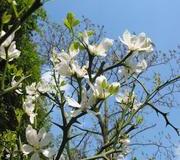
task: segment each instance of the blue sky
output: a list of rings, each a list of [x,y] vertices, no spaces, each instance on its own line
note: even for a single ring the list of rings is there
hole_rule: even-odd
[[[48,2],[45,6],[48,12],[48,15],[51,20],[58,22],[62,22],[63,19],[68,11],[72,11],[79,17],[84,16],[91,19],[94,24],[105,25],[105,29],[110,37],[115,38],[122,34],[125,29],[139,33],[143,31],[149,35],[157,46],[157,48],[165,50],[168,49],[175,49],[180,42],[180,17],[180,10],[179,8],[180,4],[180,0],[117,0],[53,0]]]
[[[95,24],[104,25],[106,31],[109,38],[117,38],[123,33],[125,29],[138,33],[141,32],[145,32],[152,39],[156,46],[157,50],[167,51],[170,49],[177,49],[177,47],[180,43],[180,0],[119,0],[51,0],[45,4],[48,16],[50,20],[61,23],[66,15],[66,13],[70,11],[74,12],[76,16],[80,18],[84,16],[90,19]],[[178,115],[175,114],[177,110],[173,110],[172,119],[175,122],[179,120]],[[159,127],[165,127],[164,122]],[[155,119],[160,120],[156,116]],[[175,142],[179,139],[175,138]],[[175,159],[180,160],[180,157]],[[174,137],[176,135],[172,133]]]

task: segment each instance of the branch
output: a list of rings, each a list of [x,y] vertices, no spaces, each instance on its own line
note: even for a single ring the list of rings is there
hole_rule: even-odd
[[[42,4],[41,0],[35,0],[35,1],[32,5],[22,17],[16,20],[13,26],[7,31],[5,35],[0,38],[0,45],[15,31],[20,27],[18,26],[21,26],[27,18],[39,8],[43,5]]]
[[[102,71],[102,73],[113,69],[117,67],[123,66],[125,61],[133,54],[133,51],[130,52],[119,62],[118,63],[106,68]]]
[[[168,125],[173,128],[176,132],[179,137],[180,135],[179,129],[174,126],[169,120],[168,117],[168,113],[163,112],[156,108],[153,104],[147,103],[147,105],[148,105],[153,109],[154,109],[156,113],[162,115],[166,123],[166,126],[168,126]]]
[[[101,135],[101,133],[94,131],[86,129],[84,129],[78,126],[74,125],[73,126],[75,127],[82,131],[83,131],[94,134]]]

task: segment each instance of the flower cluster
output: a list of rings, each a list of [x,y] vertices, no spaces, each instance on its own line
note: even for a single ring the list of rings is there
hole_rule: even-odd
[[[26,86],[26,93],[27,95],[23,105],[24,110],[29,117],[30,119],[31,124],[35,123],[34,122],[34,119],[37,115],[38,114],[34,112],[35,110],[35,103],[37,99],[40,95],[40,93],[45,93],[49,91],[50,89],[49,85],[44,82],[39,82],[38,84],[34,83],[33,82],[30,86]]]
[[[87,74],[86,67],[87,66],[83,66],[82,69],[75,60],[76,55],[80,52],[79,51],[77,48],[77,50],[70,48],[69,51],[69,53],[64,52],[66,51],[59,52],[61,53],[57,53],[54,49],[53,52],[51,60],[53,63],[55,71],[59,73],[60,75],[65,76],[70,76],[75,75],[80,78],[85,76]]]
[[[89,60],[92,56],[93,58],[98,57],[105,57],[112,46],[114,41],[108,38],[104,38],[99,44],[90,43],[88,31],[84,31],[80,40],[76,46],[74,41],[66,51],[63,50],[59,53],[53,48],[51,59],[54,75],[50,76],[54,78],[49,84],[44,81],[26,86],[26,96],[23,105],[24,112],[29,116],[29,120],[33,127],[29,124],[26,129],[26,139],[29,144],[23,144],[21,148],[24,155],[31,155],[31,160],[40,160],[43,155],[47,158],[52,158],[55,154],[54,150],[50,147],[49,147],[52,141],[52,135],[46,132],[44,128],[41,128],[38,133],[37,130],[33,128],[36,115],[37,116],[35,105],[41,94],[51,96],[54,98],[53,104],[57,102],[60,107],[68,107],[72,110],[64,109],[65,112],[69,112],[72,119],[81,113],[84,112],[96,114],[101,110],[95,111],[97,103],[102,102],[111,96],[116,96],[116,101],[119,103],[123,110],[127,109],[133,111],[137,111],[142,104],[138,102],[134,93],[135,92],[125,92],[125,94],[120,94],[119,91],[121,86],[119,80],[116,82],[110,82],[112,79],[108,82],[103,69],[97,73],[91,71],[91,67],[90,63],[87,65],[80,65],[77,58],[80,53],[80,49],[87,49]],[[136,35],[129,32],[125,31],[122,38],[120,40],[128,49],[129,56],[125,61],[125,65],[120,69],[118,65],[119,73],[126,77],[133,74],[138,74],[144,71],[148,65],[145,59],[140,57],[144,52],[149,53],[153,51],[153,46],[150,38],[149,38],[143,33]],[[0,47],[0,58],[5,60],[8,62],[16,58],[18,58],[21,52],[17,50],[15,41],[13,41],[14,37],[14,32],[3,43]],[[117,159],[123,159],[128,150],[128,146],[130,142],[129,138],[119,139],[118,143],[125,150],[121,155],[120,153]],[[70,97],[68,94],[66,89],[62,89],[65,85],[65,84],[70,82],[75,91]],[[14,75],[11,85],[15,87],[17,83]],[[16,88],[16,92],[19,94],[23,94],[23,92],[20,88]],[[0,37],[1,37],[7,33],[1,30]],[[68,81],[60,81],[60,77]],[[67,118],[65,114],[63,118]],[[17,86],[21,87],[21,84]]]
[[[111,84],[109,84],[105,76],[101,75],[102,76],[97,77],[94,85],[90,84],[92,85],[90,85],[92,90],[93,90],[93,94],[95,98],[101,99],[105,99],[110,96],[113,95],[117,94],[119,90],[120,86],[120,83],[116,82],[114,82]]]
[[[128,107],[129,109],[136,110],[140,107],[138,106],[141,106],[141,103],[137,101],[135,93],[133,92],[126,91],[125,94],[123,94],[116,96],[116,101],[120,104],[123,109],[126,109]]]
[[[12,34],[4,41],[0,47],[0,58],[8,61],[12,61],[14,59],[19,57],[21,52],[20,51],[16,49],[16,43],[17,42],[13,41],[15,34],[14,32],[13,34]],[[6,32],[2,30],[0,33],[0,38],[6,34]]]
[[[127,78],[128,75],[137,74],[141,73],[142,72],[146,69],[148,65],[146,60],[143,58],[142,57],[143,54],[137,54],[140,53],[149,53],[153,52],[153,45],[151,39],[147,37],[145,33],[141,33],[138,35],[132,34],[128,31],[126,30],[123,34],[123,38],[120,38],[120,41],[125,45],[126,45],[128,49],[128,53],[134,53],[126,60],[125,64],[126,66],[120,69],[119,72],[120,73]]]

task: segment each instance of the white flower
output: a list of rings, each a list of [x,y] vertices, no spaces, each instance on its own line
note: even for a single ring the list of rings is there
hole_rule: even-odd
[[[73,44],[72,44],[69,49],[69,53],[71,58],[74,58],[79,52],[80,51],[79,48],[75,48]]]
[[[25,100],[23,104],[23,108],[26,113],[29,117],[31,125],[32,124],[34,124],[34,120],[37,115],[38,114],[34,112],[35,108],[35,102],[38,97],[39,97],[39,93],[37,91],[37,87],[36,83],[32,83],[30,86],[26,86],[26,91],[27,95]]]
[[[35,82],[33,83],[29,86],[26,86],[26,93],[29,95],[37,95],[37,91],[36,84]]]
[[[16,91],[15,89],[16,93],[20,94],[24,94],[22,92],[22,89],[18,87],[22,87],[22,83],[21,82],[18,86],[17,83],[19,83],[15,80],[15,76],[13,76],[11,83],[12,87],[15,87],[13,86],[17,87]]]
[[[135,73],[139,74],[140,73],[146,69],[147,68],[147,64],[146,60],[143,59],[142,61],[138,62],[136,66],[134,66],[135,70]]]
[[[16,49],[16,45],[14,40],[10,45],[7,50],[7,58],[6,55],[6,51],[4,47],[5,46],[0,46],[0,57],[3,59],[7,59],[8,61],[12,61],[14,59],[19,57],[21,52],[20,51]]]
[[[34,122],[34,118],[38,115],[35,113],[34,112],[35,108],[35,104],[33,103],[34,99],[34,97],[32,96],[27,96],[23,104],[23,108],[26,113],[29,117],[31,124],[35,123]]]
[[[49,92],[57,94],[55,93],[57,93],[57,87],[58,89],[58,90],[65,91],[66,89],[66,92],[69,88],[69,86],[68,86],[66,78],[63,76],[59,76],[59,74],[57,72],[49,71],[47,72],[45,72],[42,76],[42,81],[43,79],[44,83],[47,83],[49,87],[50,91],[49,89]]]
[[[73,70],[71,68],[71,64],[73,59],[75,55],[74,53],[70,54],[69,54],[65,52],[64,51],[58,54],[56,53],[58,52],[54,51],[53,55],[51,59],[51,60],[54,64],[54,68],[56,72],[57,71],[60,75],[65,76],[71,76],[73,74]]]
[[[127,60],[126,61],[126,66],[125,66],[119,70],[119,74],[120,73],[127,78],[128,76],[134,74],[138,74],[144,71],[147,67],[148,66],[146,60],[144,59],[140,60],[142,61],[136,62],[138,61],[133,61],[133,58],[132,57]]]
[[[106,53],[113,44],[113,40],[108,38],[104,38],[100,43],[99,45],[93,45],[89,44],[89,37],[87,31],[84,31],[83,34],[83,41],[88,48],[91,54],[95,56],[101,56],[105,57],[106,55]]]
[[[10,45],[14,38],[15,34],[15,32],[13,32],[2,44],[3,47],[8,47]],[[0,38],[6,34],[6,32],[2,30],[0,34]]]
[[[106,53],[108,50],[113,44],[113,40],[112,39],[104,38],[100,43],[99,45],[89,45],[88,47],[90,51],[92,54],[92,55],[105,57],[106,55]]]
[[[87,73],[86,66],[83,66],[82,69],[74,59],[76,55],[77,55],[79,51],[75,50],[74,50],[70,48],[69,54],[65,52],[64,51],[58,54],[54,52],[54,57],[53,55],[52,60],[54,64],[55,71],[57,71],[60,75],[65,76],[70,76],[74,74],[76,74],[78,78],[79,77],[84,77]]]
[[[68,105],[73,107],[77,110],[73,110],[72,113],[72,117],[74,117],[78,115],[81,111],[85,111],[84,112],[88,111],[88,108],[90,105],[87,95],[87,92],[85,88],[82,89],[81,97],[81,101],[80,105],[76,100],[72,99],[74,98],[66,97],[66,101]]]
[[[120,106],[124,109],[128,107],[131,109],[136,110],[138,109],[141,104],[141,103],[138,102],[136,98],[136,96],[134,92],[129,92],[128,90],[125,94],[121,94],[117,96],[116,97],[116,101],[122,105]]]
[[[89,39],[88,32],[85,30],[82,34],[83,42],[87,45],[89,45]]]
[[[15,32],[13,32],[2,44],[0,47],[0,56],[1,58],[6,60],[7,59],[8,61],[12,61],[14,59],[19,57],[21,52],[20,51],[16,49],[16,43],[17,42],[13,41],[15,34]],[[6,34],[6,32],[2,31],[0,33],[0,38]],[[6,57],[6,52],[7,52],[7,56]],[[7,51],[6,50],[7,48]]]
[[[96,81],[94,85],[94,88],[90,87],[92,88],[94,92],[94,96],[97,98],[103,99],[108,97],[109,96],[109,92],[107,90],[109,84],[108,83],[106,77],[101,75],[102,76],[97,77]]]
[[[52,135],[50,133],[46,133],[45,129],[43,128],[40,129],[38,133],[37,132],[36,130],[31,127],[33,126],[28,125],[28,127],[26,129],[26,137],[28,144],[24,144],[22,147],[22,151],[24,154],[25,155],[29,155],[27,154],[33,153],[31,157],[31,160],[40,160],[40,155],[38,154],[42,153],[45,157],[52,158],[52,157],[55,153],[53,149],[47,146],[51,143],[52,139]]]
[[[107,98],[109,96],[114,95],[119,91],[120,85],[118,82],[114,82],[111,84],[108,83],[106,77],[102,75],[98,77],[97,77],[94,85],[90,83],[89,84],[90,86],[93,91],[93,93],[94,97],[98,98],[103,99]]]
[[[48,83],[41,81],[43,82],[39,82],[37,85],[37,90],[42,93],[48,93],[46,92],[50,91],[50,87]]]
[[[120,37],[120,41],[128,47],[129,51],[145,52],[149,52],[148,53],[153,51],[153,47],[151,39],[147,37],[145,33],[141,33],[138,35],[131,34],[130,32],[126,30],[123,34],[122,40]]]
[[[65,61],[61,61],[60,63],[55,65],[55,69],[60,75],[65,76],[71,76],[73,74],[73,70],[71,68],[69,63]]]
[[[87,73],[86,66],[83,66],[82,68],[75,62],[71,64],[72,68],[72,70],[75,74],[76,72],[77,77],[81,78],[85,76]]]

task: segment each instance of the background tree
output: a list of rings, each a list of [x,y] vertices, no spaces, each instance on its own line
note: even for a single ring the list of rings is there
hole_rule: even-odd
[[[119,77],[118,69],[114,69],[106,66],[113,66],[116,68],[118,62],[124,58],[129,58],[124,55],[127,49],[124,45],[117,40],[113,48],[104,59],[97,57],[94,59],[92,67],[94,72],[101,72],[101,68],[106,68],[108,72],[104,75],[111,81],[120,81],[123,88],[130,87],[138,94],[138,101],[142,101],[145,97],[146,94],[149,95],[152,88],[156,90],[158,87],[165,89],[160,92],[158,90],[152,100],[153,105],[147,103],[145,106],[149,106],[139,112],[129,124],[129,128],[125,132],[130,132],[129,137],[133,137],[131,146],[134,153],[132,151],[132,157],[136,157],[136,151],[139,146],[143,146],[144,156],[145,157],[160,159],[166,157],[173,159],[174,155],[173,150],[175,146],[168,137],[166,141],[159,137],[154,140],[144,140],[145,142],[140,142],[136,139],[137,135],[142,133],[147,130],[154,128],[157,124],[152,124],[146,120],[147,114],[153,115],[152,110],[154,110],[161,118],[165,120],[166,124],[172,128],[179,135],[178,128],[172,124],[166,112],[170,112],[171,108],[178,105],[177,99],[172,98],[178,96],[179,89],[178,82],[176,84],[168,85],[169,87],[165,88],[166,83],[170,83],[161,77],[160,73],[158,73],[158,69],[162,67],[166,67],[169,77],[173,78],[179,75],[178,68],[178,61],[177,52],[172,52],[165,55],[157,51],[153,54],[146,55],[145,58],[148,62],[146,73],[141,73],[134,77],[133,72],[124,81],[124,77]],[[66,157],[70,159],[76,159],[88,157],[89,155],[98,150],[101,153],[101,149],[107,151],[113,144],[113,142],[103,148],[102,134],[107,128],[108,132],[104,135],[112,137],[113,132],[118,135],[118,127],[120,122],[118,118],[119,114],[123,112],[119,110],[117,103],[112,103],[108,104],[108,101],[100,107],[102,110],[102,125],[99,117],[99,125],[92,117],[92,124],[83,127],[76,125],[74,127],[69,133],[72,137],[79,134],[76,138],[66,145],[65,150]],[[88,19],[84,19],[81,23],[83,24],[73,29],[73,35],[67,33],[70,31],[66,28],[68,25],[65,22],[66,27],[62,26],[64,25],[52,24],[47,22],[45,25],[43,40],[40,41],[41,51],[46,56],[47,54],[47,60],[51,58],[51,51],[55,48],[60,52],[66,48],[68,48],[79,33],[80,36],[84,30],[89,30],[89,35],[93,35],[90,42],[98,43],[104,35],[103,28],[99,27],[96,28]],[[86,50],[81,50],[82,54],[78,58],[78,62],[82,67],[88,59],[87,55],[88,49]],[[144,146],[151,146],[153,150],[151,154],[146,155]],[[72,80],[71,84],[75,90],[73,93],[78,89],[76,82]],[[174,64],[173,68],[170,67],[173,62]],[[62,119],[55,124],[61,123]],[[62,134],[60,137],[60,143],[62,139]],[[105,126],[105,129],[98,126]],[[114,129],[109,126],[116,126]],[[169,145],[165,145],[164,143],[169,143]],[[164,88],[163,86],[163,82],[165,82]],[[116,138],[114,142],[118,142]],[[46,61],[50,64],[52,62]],[[174,81],[178,81],[179,78]],[[123,139],[123,135],[120,139]],[[45,69],[47,72],[47,67]],[[130,113],[128,112],[126,116]]]
[[[10,110],[5,111],[17,115],[17,121],[21,121],[23,117],[22,113],[26,112],[29,117],[24,121],[26,128],[26,133],[21,132],[20,129],[24,125],[20,122],[15,133],[8,131],[8,138],[12,138],[10,143],[16,145],[8,147],[6,141],[2,142],[4,156],[10,155],[10,159],[15,158],[26,159],[26,155],[30,155],[31,159],[36,160],[42,158],[44,159],[53,157],[57,160],[64,158],[69,159],[81,159],[85,160],[98,159],[121,159],[130,153],[129,147],[137,144],[133,144],[133,137],[146,130],[154,126],[144,127],[142,121],[147,107],[159,114],[172,129],[179,135],[178,128],[172,124],[166,112],[160,106],[166,104],[168,108],[172,101],[166,98],[178,92],[178,83],[180,77],[172,72],[171,77],[162,82],[159,75],[155,76],[156,83],[150,86],[146,84],[145,70],[149,69],[154,65],[159,64],[153,60],[154,56],[150,54],[153,50],[153,45],[150,38],[143,33],[138,35],[125,31],[120,41],[114,42],[112,39],[106,38],[101,39],[101,35],[94,34],[97,33],[88,28],[81,30],[76,30],[76,26],[80,23],[78,19],[76,19],[72,13],[68,13],[64,23],[67,28],[62,27],[63,34],[61,38],[52,36],[54,42],[58,42],[55,40],[62,40],[66,46],[63,50],[54,43],[48,43],[50,40],[44,42],[50,44],[49,51],[51,68],[50,75],[52,79],[47,82],[40,82],[31,84],[26,86],[26,90],[22,88],[22,92],[26,94],[22,104],[24,111],[19,109],[14,111]],[[1,43],[1,51],[2,65],[3,71],[1,77],[1,87],[0,94],[2,100],[5,100],[8,96],[4,96],[14,91],[18,93],[21,87],[20,82],[29,77],[25,77],[14,86],[9,84],[16,78],[23,76],[23,72],[15,69],[10,62],[20,56],[16,46],[12,47],[16,42],[12,42],[13,36],[12,32],[19,24],[14,28],[14,24],[6,33],[1,32],[0,45]],[[51,110],[43,117],[45,117],[55,109],[60,112],[59,118],[59,122],[51,122],[60,129],[60,141],[58,144],[57,154],[55,154],[49,145],[51,137],[43,128],[39,129],[37,120],[41,118],[38,114],[38,106],[33,105],[37,99],[39,103],[40,94],[46,99]],[[2,16],[3,24],[7,22],[11,15],[6,14]],[[7,38],[4,42],[3,37],[7,37],[11,30],[10,46]],[[13,49],[13,57],[11,59],[9,56],[9,49]],[[5,108],[7,104],[3,101],[1,108]],[[156,153],[150,159],[158,158]],[[62,37],[68,32],[66,40]],[[13,0],[13,8],[16,4]],[[133,160],[138,158],[132,156]],[[29,113],[28,109],[33,109]],[[16,143],[12,143],[14,139]],[[26,135],[26,140],[23,136]],[[86,143],[90,140],[91,143]]]
[[[21,24],[20,28],[16,31],[14,41],[16,41],[17,48],[21,51],[21,58],[9,63],[7,71],[5,83],[5,87],[8,87],[11,83],[13,76],[16,81],[23,75],[29,76],[29,78],[24,80],[22,84],[22,90],[27,85],[33,82],[38,82],[41,77],[41,65],[44,63],[40,56],[37,49],[37,45],[33,42],[37,34],[40,34],[40,29],[39,25],[40,21],[44,21],[46,18],[46,14],[44,9],[40,8],[30,16],[26,19],[25,23]],[[1,139],[0,146],[0,156],[3,157],[3,152],[10,151],[10,149],[13,154],[14,147],[18,142],[18,136],[24,132],[23,124],[28,120],[27,116],[23,113],[22,108],[24,96],[23,95],[19,95],[15,92],[11,92],[1,97],[0,122]],[[19,18],[30,8],[34,1],[25,0],[23,1],[19,0],[15,1],[7,0],[0,0],[0,22],[1,30],[3,29],[6,33],[13,24],[17,23],[18,16]],[[48,127],[50,123],[43,123],[41,122],[43,118],[46,113],[45,103],[43,99],[37,103],[39,114],[43,117],[39,120],[38,125]],[[0,71],[1,75],[3,74],[5,66],[5,61],[1,58],[0,63],[1,68]]]

